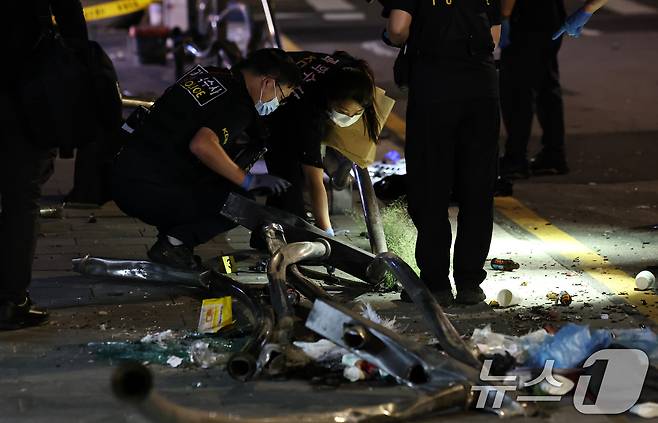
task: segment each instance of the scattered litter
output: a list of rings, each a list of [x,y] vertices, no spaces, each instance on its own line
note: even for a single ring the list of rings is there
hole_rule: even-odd
[[[602,313],[600,316],[601,319],[603,320],[607,320],[609,319],[609,315],[605,313]]]
[[[562,291],[559,295],[559,303],[564,306],[569,306],[572,302],[572,296],[566,291]]]
[[[365,372],[364,372],[359,368],[355,366],[348,366],[344,368],[343,374],[345,378],[351,382],[355,382],[361,380],[365,380],[366,376]]]
[[[203,300],[197,329],[199,333],[216,333],[222,328],[227,326],[233,323],[232,312],[232,300],[230,296],[227,297],[208,299]]]
[[[630,409],[629,412],[643,418],[654,418],[658,417],[658,403],[652,402],[645,402],[647,403],[637,404]]]
[[[489,307],[490,305],[493,309],[494,308],[500,307],[500,305],[497,300],[491,300],[489,303]]]
[[[527,281],[523,281],[520,285],[521,286],[528,286],[528,282]]]
[[[645,328],[636,328],[632,329],[612,329],[613,343],[631,349],[638,349],[644,351],[649,358],[652,364],[658,363],[658,336],[652,330]]]
[[[491,261],[491,268],[495,270],[506,271],[512,271],[520,268],[520,264],[517,263],[512,260],[508,259],[503,259],[493,258]]]
[[[107,311],[100,310],[102,311],[98,311],[98,315],[105,316],[109,314]]]
[[[97,223],[97,218],[94,213],[91,213],[88,218],[87,222],[90,223]]]
[[[547,360],[554,360],[554,367],[560,369],[575,368],[588,357],[593,353],[610,345],[612,341],[612,336],[610,332],[605,330],[596,330],[590,331],[589,327],[569,323],[561,328],[555,335],[546,337],[542,343],[535,346],[534,351],[531,352],[529,360],[525,364],[530,366],[539,368],[543,367]]]
[[[179,367],[183,362],[183,359],[179,357],[175,356],[171,356],[167,359],[166,363],[172,367],[175,368]]]
[[[481,329],[475,328],[469,341],[483,354],[488,355],[504,355],[508,352],[518,363],[523,363],[529,349],[534,345],[541,343],[548,335],[545,329],[541,329],[520,337],[492,332],[491,325],[488,325]]]
[[[519,304],[520,300],[519,296],[515,293],[508,289],[503,289],[498,292],[497,296],[497,300],[498,304],[502,307],[508,307],[513,306]]]
[[[248,336],[229,339],[215,335],[205,335],[191,332],[175,333],[170,330],[147,335],[140,340],[132,342],[120,342],[114,341],[91,343],[87,345],[90,351],[99,357],[114,360],[130,360],[154,364],[169,365],[168,360],[173,356],[184,360],[178,365],[194,365],[205,368],[224,364],[229,354],[239,351],[248,340]]]
[[[379,324],[388,329],[397,332],[402,332],[402,331],[397,322],[395,317],[391,319],[385,318],[380,316],[374,309],[370,303],[364,302],[362,304],[363,309],[362,310],[361,315],[375,323]]]
[[[63,217],[63,207],[59,207],[55,206],[57,207],[48,207],[40,208],[39,212],[39,216],[42,218],[53,219],[58,219]]]
[[[546,297],[547,299],[553,301],[558,301],[559,296],[558,293],[552,291],[548,293],[547,292]]]
[[[292,343],[299,348],[308,356],[315,361],[320,363],[334,361],[339,361],[348,351],[325,339],[322,339],[316,342],[306,342],[296,341]]]
[[[574,388],[575,384],[574,382],[565,376],[558,374],[554,374],[552,378],[559,383],[559,386],[552,385],[547,379],[540,383],[539,388],[541,391],[549,395],[562,396],[567,394]]]
[[[166,330],[166,331],[154,333],[152,334],[148,334],[142,338],[141,338],[140,342],[144,344],[155,343],[162,345],[167,342],[174,340],[175,336],[172,330]]]
[[[345,354],[342,358],[341,362],[345,367],[343,371],[344,377],[352,382],[355,382],[361,380],[369,380],[377,378],[383,378],[388,376],[388,374],[374,365],[354,354]]]
[[[200,367],[206,369],[220,364],[224,364],[228,361],[229,355],[228,353],[215,353],[210,348],[210,344],[201,340],[193,342],[189,350],[191,362],[198,365]]]
[[[249,270],[255,272],[262,273],[266,273],[269,261],[268,259],[260,259],[257,264],[249,267]]]
[[[637,274],[635,278],[636,286],[638,290],[647,290],[655,287],[656,280],[655,276],[651,271],[647,270],[643,270]]]

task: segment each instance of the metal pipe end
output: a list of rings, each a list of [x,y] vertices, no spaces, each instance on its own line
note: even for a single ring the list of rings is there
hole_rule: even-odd
[[[72,270],[76,272],[81,273],[86,263],[89,259],[90,257],[89,255],[85,255],[84,257],[75,258],[71,260],[72,266]]]
[[[345,343],[349,348],[357,349],[362,349],[367,346],[371,338],[370,334],[364,326],[358,325],[349,325],[345,327],[343,333],[343,339]]]
[[[421,364],[417,364],[410,368],[407,376],[407,380],[416,385],[421,385],[426,383],[430,380],[424,368]]]
[[[315,241],[324,245],[326,250],[323,256],[319,258],[320,262],[328,259],[331,255],[331,244],[326,239],[322,238],[319,238]]]
[[[245,353],[235,353],[229,360],[227,364],[227,371],[232,378],[239,381],[245,382],[251,379],[257,371],[257,363],[255,358],[251,354]]]
[[[261,231],[265,238],[276,238],[276,234],[279,233],[283,233],[283,226],[277,223],[269,223],[262,226]]]
[[[151,391],[153,386],[153,380],[151,372],[143,365],[137,362],[127,362],[116,369],[112,376],[111,383],[112,389],[116,397],[122,400],[130,402],[141,402],[147,398]]]

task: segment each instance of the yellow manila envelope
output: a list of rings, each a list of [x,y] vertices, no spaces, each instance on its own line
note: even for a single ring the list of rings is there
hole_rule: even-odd
[[[331,128],[324,143],[325,144],[337,150],[360,167],[365,168],[374,162],[376,150],[376,145],[369,138],[362,118],[349,127],[342,128],[332,123]],[[379,128],[378,134],[382,129],[390,114],[396,101],[385,95],[385,91],[376,86],[375,99],[375,108],[378,116]]]
[[[198,333],[216,333],[222,328],[232,324],[233,323],[232,312],[232,299],[229,295],[227,297],[208,299],[203,300],[201,310],[198,326]]]

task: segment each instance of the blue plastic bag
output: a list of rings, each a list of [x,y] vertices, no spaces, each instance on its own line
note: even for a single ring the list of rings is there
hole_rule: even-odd
[[[547,360],[554,360],[553,368],[557,368],[564,369],[577,367],[595,352],[608,347],[612,341],[612,336],[610,332],[606,330],[598,330],[590,331],[589,326],[582,326],[574,324],[567,324],[558,331],[554,336],[546,338],[544,342],[540,344],[535,348],[531,348],[529,352],[530,356],[525,364],[530,367],[543,368]]]
[[[638,349],[644,351],[649,357],[651,364],[658,363],[658,337],[652,330],[645,328],[644,329],[637,328],[633,329],[628,329],[612,330],[613,338],[612,342],[614,343],[630,349]]]

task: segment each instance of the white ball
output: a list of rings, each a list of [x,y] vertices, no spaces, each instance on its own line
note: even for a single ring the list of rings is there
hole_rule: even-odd
[[[646,290],[655,285],[656,280],[654,274],[648,270],[644,270],[637,274],[635,279],[637,288],[640,290]]]

